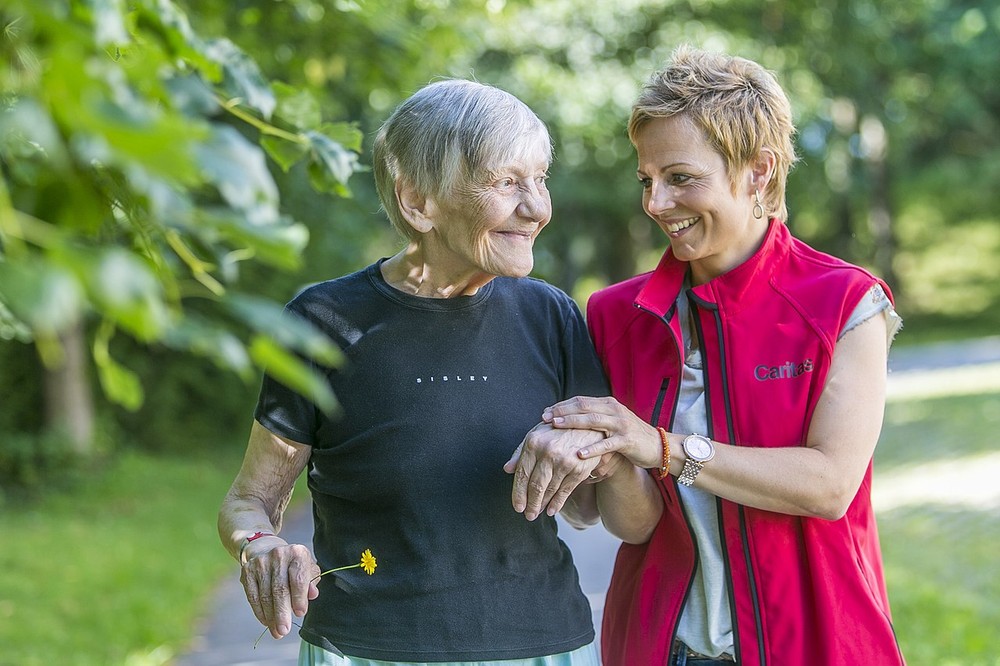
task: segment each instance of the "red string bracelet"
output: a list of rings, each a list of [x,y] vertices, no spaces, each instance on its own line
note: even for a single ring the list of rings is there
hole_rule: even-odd
[[[250,543],[262,537],[275,536],[275,534],[268,532],[258,531],[253,534],[245,538],[245,540],[240,550],[238,559],[240,563],[243,563],[243,557],[245,550]]]
[[[663,449],[663,458],[662,467],[660,468],[659,479],[664,479],[669,475],[670,469],[670,448],[667,430],[659,426],[657,429],[660,435]]]

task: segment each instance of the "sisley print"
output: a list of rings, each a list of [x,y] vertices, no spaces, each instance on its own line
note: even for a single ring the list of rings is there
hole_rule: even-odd
[[[416,383],[419,384],[427,382],[432,383],[436,383],[454,381],[458,382],[467,381],[479,381],[486,382],[489,377],[484,375],[478,377],[474,375],[465,376],[461,375],[443,375],[439,376],[420,377],[416,378]]]

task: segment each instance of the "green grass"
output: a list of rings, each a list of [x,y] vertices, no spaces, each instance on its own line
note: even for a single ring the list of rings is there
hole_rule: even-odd
[[[36,503],[0,506],[3,541],[0,559],[0,666],[25,666],[57,664],[65,666],[162,664],[188,641],[207,595],[225,572],[236,567],[219,544],[215,524],[216,511],[238,468],[240,451],[220,451],[210,460],[203,456],[168,457],[132,452],[121,453],[108,468],[74,490],[55,493]]]
[[[1000,512],[996,507],[958,504],[911,504],[878,514],[878,518],[894,625],[905,656],[911,666],[1000,666]],[[933,464],[998,449],[996,435],[1000,428],[1000,394],[981,395],[892,403],[888,406],[882,438],[876,453],[876,485],[877,473],[922,464]],[[957,497],[969,490],[956,483],[954,490]]]

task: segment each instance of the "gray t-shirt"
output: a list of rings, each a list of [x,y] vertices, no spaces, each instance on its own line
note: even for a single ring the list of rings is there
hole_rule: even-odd
[[[677,638],[694,651],[713,657],[735,654],[731,611],[727,590],[716,496],[702,489],[678,484],[677,489],[696,540],[699,558],[690,592],[678,625]],[[690,308],[685,286],[677,300],[678,315],[682,324],[685,348],[685,364],[682,375],[679,401],[672,430],[677,434],[708,433],[701,351],[692,345],[697,338],[691,332]],[[876,284],[859,302],[837,339],[858,325],[881,312],[886,316],[888,333],[887,345],[891,345],[892,339],[902,323],[881,286]]]

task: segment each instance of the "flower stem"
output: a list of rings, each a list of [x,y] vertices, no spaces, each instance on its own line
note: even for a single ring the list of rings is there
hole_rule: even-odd
[[[327,570],[319,574],[312,579],[312,581],[318,580],[321,577],[329,573],[348,569],[361,567],[362,566],[361,562],[356,564],[348,565]]]

